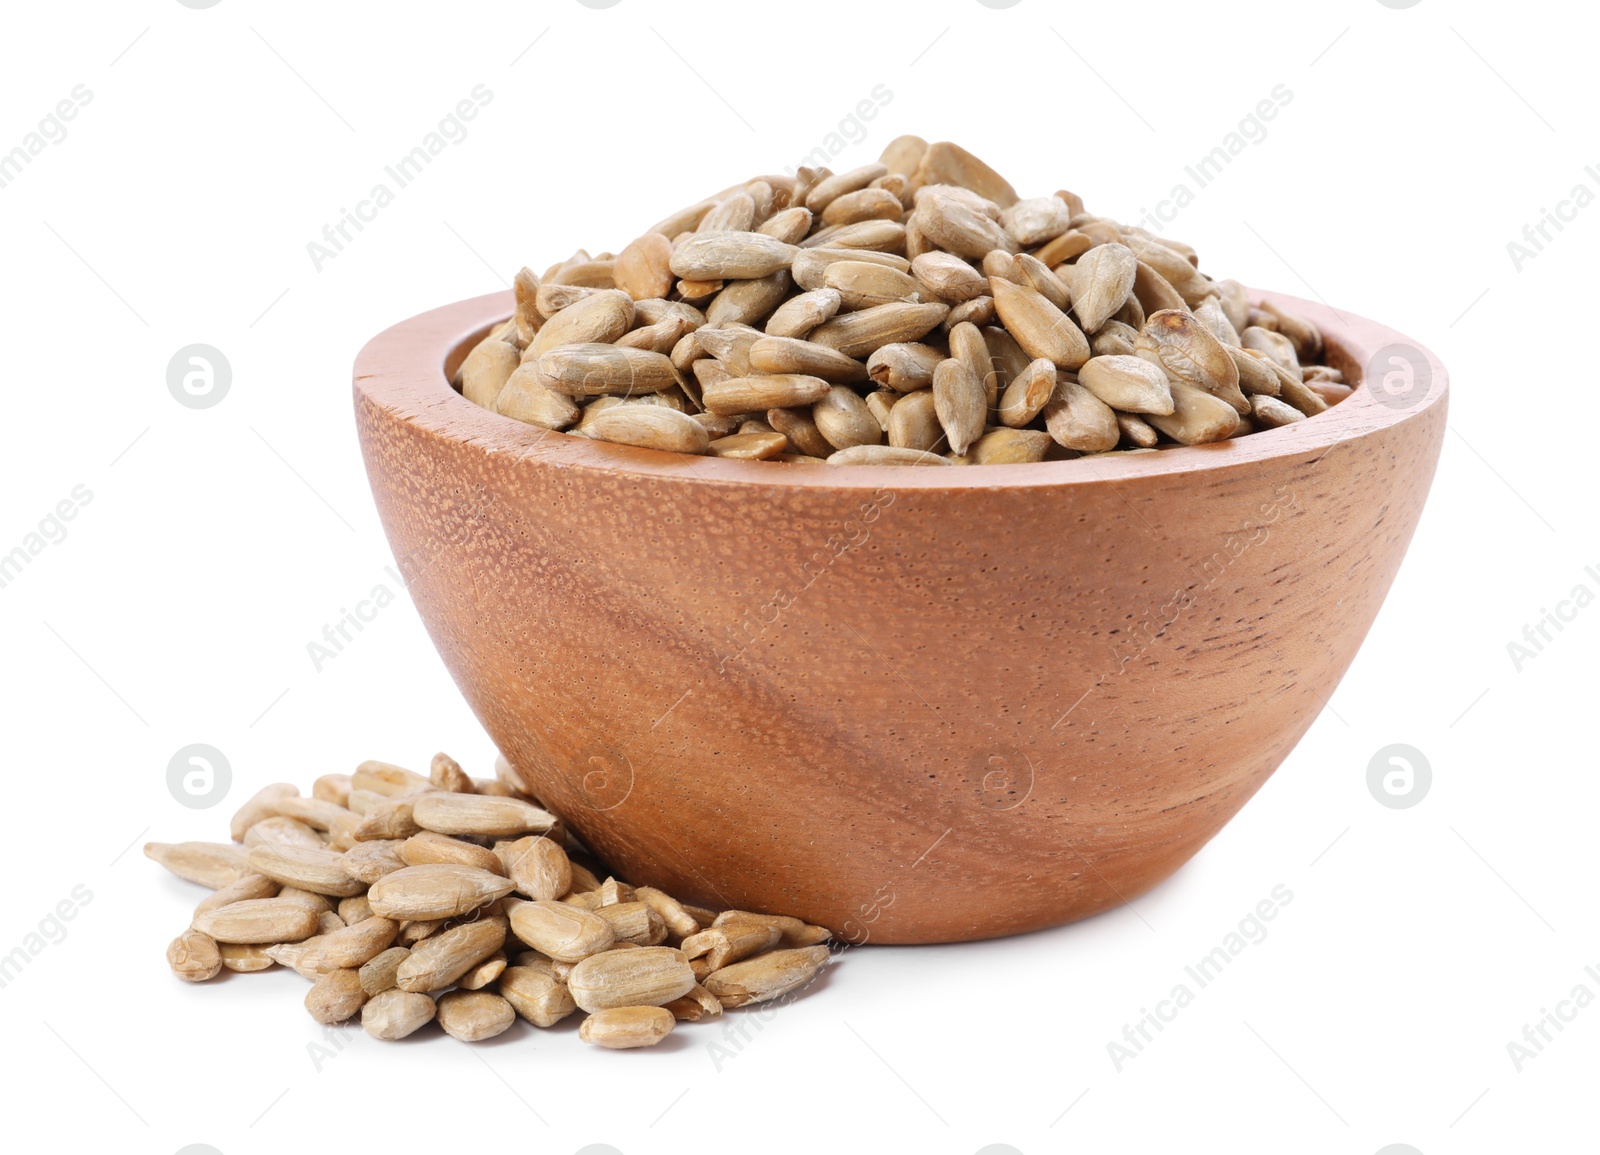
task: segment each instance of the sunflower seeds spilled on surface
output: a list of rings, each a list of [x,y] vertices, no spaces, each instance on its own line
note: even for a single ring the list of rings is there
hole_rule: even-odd
[[[447,755],[437,754],[427,776],[383,761],[365,762],[351,775],[323,775],[309,799],[283,783],[261,789],[229,823],[234,843],[150,843],[146,854],[180,877],[213,889],[168,948],[169,967],[184,982],[206,982],[225,970],[245,975],[288,966],[308,981],[305,1010],[319,1024],[358,1021],[376,1039],[404,1039],[436,1020],[444,1034],[469,1043],[496,1037],[522,1021],[546,1029],[582,1009],[580,1039],[611,1050],[650,1046],[666,1037],[676,1024],[718,1017],[724,1009],[788,995],[816,976],[829,958],[830,931],[789,916],[700,907],[651,886],[634,887],[606,872],[502,757],[493,778],[474,779]],[[751,431],[734,437],[814,437],[830,459],[881,452],[948,466],[939,453],[862,442],[834,451],[823,431],[844,442],[882,430],[865,401],[827,403],[825,393],[811,409],[772,408],[770,413],[787,433]],[[983,449],[993,432],[973,445],[974,456],[1019,461],[1030,451],[1022,442]],[[906,403],[921,393],[937,431],[931,388],[896,396]],[[1042,431],[1003,430],[1007,438],[1050,437]],[[639,278],[650,275],[649,251],[641,246]],[[585,295],[568,295],[575,303],[594,300],[604,288]]]

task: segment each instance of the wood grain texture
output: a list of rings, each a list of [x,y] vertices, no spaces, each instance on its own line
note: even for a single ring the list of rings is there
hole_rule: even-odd
[[[1362,388],[1319,417],[1234,441],[1124,457],[941,469],[815,466],[672,455],[545,432],[472,406],[445,383],[473,340],[512,310],[503,292],[434,310],[376,336],[355,362],[355,417],[377,507],[414,601],[455,681],[495,742],[590,845],[627,878],[702,904],[796,914],[855,942],[911,943],[978,939],[1060,924],[1133,900],[1194,856],[1281,764],[1343,676],[1390,586],[1423,508],[1445,430],[1447,377],[1432,354],[1429,393],[1401,410]],[[1270,295],[1323,327],[1335,362],[1353,384],[1374,352],[1405,337],[1306,300]]]

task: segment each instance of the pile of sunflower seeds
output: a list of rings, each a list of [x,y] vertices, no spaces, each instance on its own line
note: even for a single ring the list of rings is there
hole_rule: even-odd
[[[680,1022],[719,1016],[724,1010],[791,996],[809,984],[830,960],[829,931],[792,917],[693,906],[647,886],[634,887],[585,867],[586,853],[559,817],[543,807],[504,758],[494,779],[473,779],[448,755],[438,754],[428,777],[381,761],[317,779],[309,799],[291,784],[275,783],[257,792],[231,819],[232,843],[148,843],[144,853],[179,877],[213,890],[166,952],[173,972],[187,982],[207,981],[225,970],[248,973],[288,966],[310,981],[305,1008],[319,1024],[359,1020],[374,1038],[401,1039],[434,1021],[453,1038],[476,1042],[501,1034],[519,1017],[546,1028],[582,1009],[581,1039],[612,1050],[657,1044]]]
[[[795,177],[761,176],[667,216],[616,254],[579,252],[538,276],[525,267],[515,277],[515,314],[471,349],[454,378],[466,398],[499,414],[551,430],[660,450],[736,458],[843,464],[943,465],[1018,463],[1218,441],[1312,417],[1350,393],[1339,369],[1324,364],[1323,336],[1312,323],[1268,303],[1253,304],[1238,281],[1211,279],[1188,244],[1089,213],[1072,191],[1024,200],[985,163],[955,144],[902,136],[876,162],[844,173],[801,167]]]

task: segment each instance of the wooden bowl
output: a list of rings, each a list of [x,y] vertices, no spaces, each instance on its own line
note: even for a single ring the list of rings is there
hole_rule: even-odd
[[[1419,370],[1411,396],[1363,388],[1315,419],[1221,444],[1039,464],[936,468],[802,465],[679,456],[546,432],[473,406],[446,383],[468,348],[513,308],[501,292],[436,309],[380,333],[356,359],[357,428],[376,504],[413,599],[446,665],[493,740],[537,791],[623,877],[705,905],[797,914],[853,942],[922,943],[994,937],[1062,923],[1135,899],[1197,853],[1277,768],[1333,692],[1377,613],[1417,524],[1446,429],[1446,373],[1435,357],[1390,329],[1309,301],[1271,296],[1321,325],[1333,360],[1355,384],[1386,346],[1408,350]]]

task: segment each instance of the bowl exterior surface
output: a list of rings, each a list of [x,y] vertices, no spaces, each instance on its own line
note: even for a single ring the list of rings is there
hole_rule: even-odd
[[[357,361],[356,420],[378,510],[412,597],[444,661],[493,740],[534,787],[621,876],[708,905],[790,913],[828,926],[848,942],[912,943],[990,937],[1064,923],[1130,901],[1172,873],[1216,834],[1282,762],[1333,692],[1379,609],[1417,524],[1439,452],[1446,412],[1443,366],[1394,332],[1305,301],[1274,297],[1324,326],[1351,380],[1377,350],[1399,343],[1423,357],[1427,391],[1403,400],[1364,388],[1317,419],[1221,445],[1035,465],[926,469],[847,468],[691,459],[549,434],[476,409],[444,384],[467,339],[511,311],[506,293],[434,311],[377,337]]]

